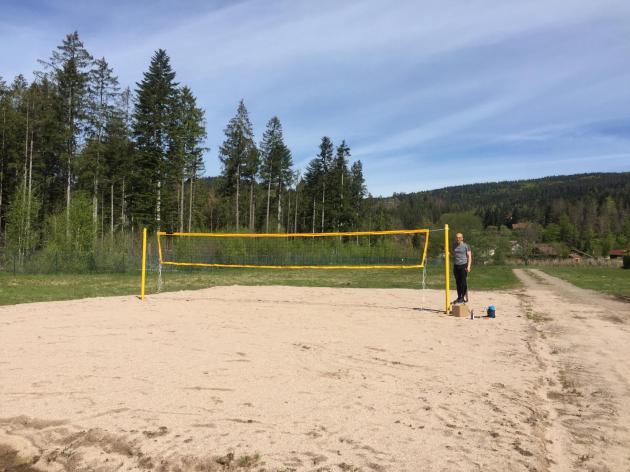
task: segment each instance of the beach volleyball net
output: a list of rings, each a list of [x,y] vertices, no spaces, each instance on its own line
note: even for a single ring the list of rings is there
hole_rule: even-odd
[[[430,233],[430,229],[409,229],[403,230],[368,231],[315,233],[227,233],[157,232],[158,278],[158,291],[162,289],[162,271],[180,267],[195,269],[214,268],[285,270],[418,270],[424,287]],[[143,269],[142,298],[144,295],[144,273]]]

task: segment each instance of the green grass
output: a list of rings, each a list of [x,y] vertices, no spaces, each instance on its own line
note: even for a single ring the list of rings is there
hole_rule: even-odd
[[[572,266],[564,266],[560,267],[535,267],[549,274],[563,279],[579,287],[590,289],[606,293],[630,300],[630,270],[618,268],[610,267]]]
[[[204,288],[221,285],[274,285],[367,288],[421,288],[421,272],[417,270],[271,270],[239,269],[208,269],[202,270],[164,272],[163,277],[164,282],[163,291],[170,291]],[[101,296],[130,295],[139,293],[140,273],[108,274],[74,274],[12,275],[0,272],[0,305],[6,305],[30,302],[74,299]],[[504,266],[474,267],[469,279],[470,290],[482,290],[507,289],[516,286],[518,282],[510,267]],[[427,272],[427,287],[437,289],[444,287],[443,271],[441,267],[431,266]],[[146,293],[155,293],[157,288],[157,273],[148,273]],[[455,283],[453,278],[450,286],[455,289]]]

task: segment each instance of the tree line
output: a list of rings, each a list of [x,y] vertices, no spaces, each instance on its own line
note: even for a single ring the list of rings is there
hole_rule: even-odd
[[[211,210],[217,209],[209,219],[210,228],[233,228],[237,231],[242,230],[272,232],[317,232],[357,230],[363,226],[362,204],[366,196],[366,190],[361,161],[349,163],[350,149],[344,140],[336,148],[329,136],[322,137],[317,155],[310,161],[303,175],[294,169],[292,155],[284,140],[282,125],[278,117],[274,116],[268,122],[259,145],[255,143],[254,135],[245,104],[241,101],[234,117],[230,120],[225,129],[225,139],[219,151],[222,170],[220,177],[214,180],[210,188],[211,196],[215,191],[218,198],[212,198]]]
[[[441,224],[451,219],[463,230],[483,232],[491,239],[496,239],[498,233],[504,235],[506,239],[518,240],[521,235],[509,230],[527,225],[530,240],[557,245],[559,253],[564,253],[573,248],[595,256],[607,256],[609,249],[630,249],[630,172],[620,173],[595,173],[561,176],[554,176],[536,179],[464,185],[408,194],[398,193],[381,201],[387,206],[388,224],[408,227]]]
[[[294,167],[291,152],[285,142],[279,117],[271,117],[258,143],[243,99],[225,127],[225,140],[217,151],[222,171],[217,178],[203,178],[206,131],[205,115],[190,87],[178,82],[167,52],[161,48],[152,55],[148,68],[134,88],[122,87],[107,59],[92,57],[77,32],[69,33],[46,59],[41,59],[30,84],[21,73],[10,84],[0,77],[0,246],[5,254],[17,254],[20,260],[41,249],[90,254],[107,246],[110,252],[124,243],[123,239],[143,227],[173,231],[259,231],[270,232],[333,231],[363,228],[367,224],[362,206],[367,194],[360,160],[350,164],[350,149],[344,140],[336,147],[328,137],[323,137],[317,154],[302,175]]]

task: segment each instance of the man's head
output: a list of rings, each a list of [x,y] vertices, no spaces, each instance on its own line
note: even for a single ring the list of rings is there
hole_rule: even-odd
[[[461,244],[464,240],[463,234],[461,233],[457,233],[456,236],[456,240],[457,244]]]

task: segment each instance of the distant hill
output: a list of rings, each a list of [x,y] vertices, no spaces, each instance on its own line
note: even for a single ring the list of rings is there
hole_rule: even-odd
[[[630,172],[622,173],[592,173],[544,177],[544,178],[469,184],[413,193],[412,195],[430,194],[436,197],[459,201],[465,201],[471,205],[487,203],[489,199],[499,198],[513,202],[525,202],[542,199],[546,200],[567,197],[580,197],[590,192],[599,195],[603,195],[628,190],[630,183]],[[630,194],[625,195],[630,199]]]
[[[413,226],[421,222],[436,222],[443,213],[464,212],[473,212],[482,218],[484,226],[495,225],[510,225],[516,222],[526,220],[546,225],[557,221],[563,213],[571,217],[577,225],[594,225],[597,218],[602,216],[602,208],[611,217],[621,222],[630,215],[630,172],[622,173],[595,173],[548,177],[536,179],[482,183],[447,187],[434,190],[411,193],[396,193],[391,197],[385,199],[400,221],[407,226]]]

